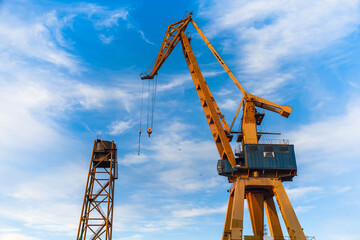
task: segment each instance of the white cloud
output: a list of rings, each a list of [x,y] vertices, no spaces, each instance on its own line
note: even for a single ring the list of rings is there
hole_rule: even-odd
[[[173,191],[189,192],[193,192],[201,190],[207,190],[215,187],[219,185],[219,176],[211,177],[206,176],[202,177],[201,173],[199,173],[198,169],[195,169],[187,167],[179,166],[179,169],[173,169],[166,171],[162,171],[159,175],[159,180],[168,186],[167,187]],[[206,185],[203,183],[206,182]],[[171,181],[168,180],[171,179]]]
[[[315,208],[315,206],[299,206],[294,209],[297,214],[301,213],[305,213],[310,211],[311,210]]]
[[[134,154],[126,155],[123,164],[127,166],[131,166],[135,164],[142,163],[142,171],[148,172],[150,168],[152,173],[156,173],[153,180],[149,184],[153,187],[171,193],[183,194],[185,193],[203,191],[211,191],[220,185],[225,180],[216,175],[216,162],[219,157],[213,142],[200,140],[192,137],[190,139],[190,133],[194,127],[193,126],[184,124],[178,121],[173,121],[169,123],[164,123],[160,133],[154,134],[148,142],[142,140],[141,151],[142,158]]]
[[[7,8],[1,8],[0,13],[0,49],[4,59],[4,55],[20,61],[24,58],[27,58],[53,64],[60,67],[64,67],[73,72],[80,70],[79,63],[75,56],[58,47],[59,42],[56,40],[61,38],[53,35],[51,29],[45,24],[55,17],[53,14],[46,14],[41,17],[43,18],[36,18],[30,21],[21,18],[7,11]]]
[[[126,121],[120,121],[113,122],[109,128],[110,134],[113,135],[119,135],[125,132],[133,126],[133,122],[132,120]]]
[[[58,167],[54,171],[49,173],[37,174],[29,180],[14,184],[10,189],[6,189],[6,195],[18,200],[43,201],[49,202],[55,200],[61,200],[71,199],[70,195],[75,195],[83,190],[83,185],[86,178],[86,171],[89,166],[77,165],[68,163],[64,166]],[[24,177],[28,177],[26,174]]]
[[[145,42],[151,45],[154,45],[154,43],[149,40],[145,37],[145,35],[143,31],[140,30],[138,31],[142,38]]]
[[[123,9],[118,9],[120,10],[116,10],[112,13],[106,18],[101,21],[99,21],[95,24],[98,26],[102,26],[109,27],[118,26],[119,24],[119,20],[127,20],[127,17],[129,13],[127,10]]]
[[[161,79],[171,79],[166,83],[162,83],[158,84],[157,91],[165,91],[179,87],[185,85],[188,87],[194,87],[194,85],[189,83],[193,81],[189,72],[187,72],[183,74],[179,74],[168,76],[162,76],[158,78]],[[213,77],[223,73],[222,71],[203,71],[202,73],[205,78],[208,77]],[[158,83],[160,82],[159,80]]]
[[[113,35],[107,36],[106,36],[103,34],[99,34],[99,38],[104,44],[108,44],[112,42],[114,40],[114,36]]]
[[[41,240],[38,238],[36,238],[28,236],[23,234],[13,233],[9,233],[5,234],[0,234],[0,239],[7,240]]]
[[[181,218],[194,217],[202,216],[206,215],[215,214],[221,213],[219,214],[224,214],[226,213],[227,205],[222,206],[217,208],[194,208],[190,209],[176,210],[172,212],[173,215]]]
[[[13,183],[2,187],[1,189],[5,194],[8,201],[2,203],[0,207],[0,214],[3,219],[9,219],[21,222],[31,228],[65,233],[70,235],[74,233],[77,227],[77,222],[79,218],[80,210],[80,205],[86,177],[87,166],[75,165],[68,162],[67,165],[55,168],[53,171],[43,172],[44,173],[31,171],[28,173],[21,172],[22,178],[12,181]],[[76,200],[77,204],[72,201]]]
[[[113,239],[115,240],[139,240],[144,239],[144,236],[140,234],[134,234],[136,235],[132,235],[128,237],[118,238]]]
[[[345,1],[323,0],[314,2],[309,0],[303,1],[292,1],[278,0],[269,2],[265,0],[250,1],[208,1],[208,6],[201,9],[199,15],[211,21],[205,29],[205,33],[210,36],[220,35],[224,31],[230,31],[232,39],[238,40],[227,41],[231,48],[231,52],[235,51],[244,73],[257,78],[262,78],[254,88],[259,87],[269,90],[278,89],[293,78],[293,72],[285,72],[281,70],[282,66],[288,62],[308,54],[314,54],[337,43],[357,29],[360,23],[359,4],[358,0]],[[268,76],[275,76],[275,80]]]
[[[240,99],[238,102],[232,99],[225,99],[224,101],[219,103],[219,106],[220,110],[224,110],[222,109],[228,110],[235,111],[233,110],[237,109],[240,103]]]
[[[75,19],[74,12],[65,12],[63,19],[57,11],[42,12],[35,8],[36,16],[32,16],[31,3],[26,3],[26,13],[17,8],[16,3],[6,2],[0,8],[0,105],[3,114],[0,119],[1,144],[0,159],[0,178],[8,184],[1,184],[0,199],[6,199],[0,206],[0,219],[14,223],[22,230],[50,233],[54,236],[59,233],[70,236],[75,234],[79,217],[87,167],[77,165],[83,142],[71,132],[67,125],[72,114],[92,110],[100,111],[115,107],[120,111],[129,111],[133,106],[133,101],[138,98],[133,86],[125,85],[118,81],[118,86],[107,86],[103,83],[99,84],[94,83],[94,79],[85,79],[88,83],[83,83],[84,77],[79,70],[88,71],[82,65],[80,58],[70,53],[72,44],[70,40],[65,38],[62,32],[69,22]],[[23,240],[38,240],[37,232],[31,237],[19,231],[9,231],[3,228],[0,232],[0,239]],[[58,11],[66,11],[59,6]]]
[[[303,200],[310,195],[313,195],[316,191],[317,195],[323,190],[322,187],[314,186],[310,186],[308,187],[302,187],[286,189],[286,192],[290,199],[293,200],[298,200],[302,199]]]
[[[360,154],[360,150],[357,143],[360,141],[360,127],[354,119],[360,119],[360,100],[356,98],[350,98],[345,109],[341,110],[342,114],[325,118],[319,121],[298,127],[295,131],[288,133],[289,139],[293,139],[294,144],[297,148],[298,158],[301,162],[312,162],[312,170],[317,171],[322,170],[322,172],[340,174],[360,167],[357,158]]]
[[[141,164],[145,163],[149,161],[149,157],[143,154],[139,154],[139,155],[134,153],[130,153],[128,154],[127,154],[119,160],[119,163],[123,165],[128,166],[134,165]]]

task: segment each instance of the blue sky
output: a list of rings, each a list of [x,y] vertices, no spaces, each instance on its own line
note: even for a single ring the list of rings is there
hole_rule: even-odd
[[[221,237],[230,184],[216,173],[216,163],[219,158],[179,45],[159,71],[153,134],[150,139],[142,135],[142,155],[137,156],[137,146],[140,114],[141,84],[138,74],[147,70],[157,54],[167,26],[183,17],[186,10],[192,10],[197,23],[248,91],[277,103],[294,107],[289,120],[273,113],[266,113],[263,129],[283,133],[282,137],[295,144],[299,176],[285,186],[306,235],[328,240],[359,239],[357,228],[360,210],[359,144],[360,140],[360,128],[357,121],[360,117],[360,48],[359,44],[360,2],[355,0],[286,1],[282,0],[224,1],[207,0],[191,1],[95,1],[90,2],[5,0],[0,2],[0,104],[2,111],[0,119],[0,181],[0,240],[60,240],[75,239],[93,141],[98,134],[104,139],[113,140],[118,144],[119,178],[116,183],[115,200],[114,240],[171,239],[217,239]],[[192,45],[201,68],[215,97],[227,120],[231,122],[242,96],[221,68],[193,28],[187,30],[192,36]],[[245,209],[245,234],[251,234],[248,213]]]

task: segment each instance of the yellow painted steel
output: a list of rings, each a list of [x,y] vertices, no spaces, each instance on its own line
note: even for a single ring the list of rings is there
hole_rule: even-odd
[[[234,198],[234,188],[232,188],[231,192],[230,190],[229,198],[226,215],[225,220],[224,228],[223,231],[223,235],[222,240],[226,240],[230,239],[231,229],[231,224],[232,214]],[[234,184],[236,184],[235,182]]]
[[[301,226],[298,220],[294,210],[292,206],[281,181],[276,181],[273,187],[273,191],[281,212],[290,237],[293,240],[306,240],[306,238]]]
[[[191,20],[192,16],[191,12],[188,17],[179,21],[169,25],[166,32],[164,39],[160,48],[160,50],[156,59],[153,67],[148,75],[144,76],[142,76],[142,79],[151,79],[155,76],[162,65],[175,47],[180,40],[180,36],[182,31],[184,31]]]
[[[237,167],[235,157],[230,144],[231,138],[230,134],[242,105],[243,107],[242,125],[241,128],[242,144],[258,144],[258,138],[256,116],[256,107],[261,108],[278,113],[284,117],[288,117],[293,109],[288,106],[282,106],[267,100],[246,92],[243,87],[194,21],[193,21],[191,12],[187,17],[175,23],[169,25],[156,60],[150,74],[140,77],[143,79],[152,79],[157,73],[164,62],[180,40],[187,64],[214,140],[221,159],[228,159],[234,169]],[[305,236],[303,232],[281,182],[281,176],[276,170],[274,173],[235,171],[229,179],[233,184],[230,194],[222,238],[222,240],[239,240],[243,238],[243,227],[244,199],[247,198],[253,230],[255,236],[245,236],[249,239],[263,239],[264,205],[267,214],[271,235],[283,240],[283,236],[273,197],[275,196],[283,217],[290,236],[291,240],[306,240]],[[201,72],[192,49],[188,38],[185,33],[186,26],[191,22],[206,44],[243,95],[240,104],[230,127],[229,127],[214,98]]]
[[[255,116],[256,111],[255,107],[255,103],[250,101],[245,101],[244,106],[243,113],[242,124],[243,142],[242,140],[243,145],[246,144],[256,144],[258,143],[257,132],[257,128]]]
[[[230,131],[231,131],[233,127],[237,117],[242,105],[243,105],[244,97],[245,96],[243,96],[240,102],[239,106],[237,110],[234,118],[230,127]]]
[[[246,200],[247,198],[249,212],[252,225],[253,233],[255,236],[259,236],[262,238],[264,230],[264,192],[260,191],[248,191],[246,194]]]
[[[234,166],[236,166],[235,158],[226,133],[219,118],[219,114],[216,109],[216,105],[215,100],[211,93],[201,72],[196,60],[193,52],[191,48],[189,40],[183,31],[181,34],[181,42],[185,58],[196,89],[199,98],[202,106],[211,131],[218,150],[220,154],[221,159],[228,159],[230,163]]]
[[[246,92],[242,86],[229,68],[218,53],[217,52],[210,42],[203,33],[197,25],[192,19],[191,22],[197,31],[209,48],[216,58],[233,81],[235,84],[243,94],[245,97],[246,93]]]
[[[153,79],[167,58],[178,43],[179,41],[184,42],[186,37],[184,32],[190,22],[191,22],[206,44],[235,84],[243,94],[242,102],[244,103],[242,124],[243,144],[257,144],[258,142],[257,129],[256,131],[255,106],[279,113],[286,118],[290,115],[292,108],[287,106],[282,106],[271,102],[267,100],[248,93],[246,91],[218,53],[217,52],[192,18],[192,12],[187,17],[179,21],[169,25],[154,65],[149,74],[141,77],[143,79]],[[207,86],[206,81],[200,80],[201,82],[205,82],[206,87],[199,87],[195,84],[198,94],[203,95],[207,95],[211,97],[211,102],[209,99],[205,101],[200,98],[203,109],[208,108],[209,111],[205,114],[210,126],[215,120],[215,125],[210,127],[221,159],[228,159],[234,169],[236,166],[236,162],[229,143],[232,138],[230,132],[240,109],[241,103],[233,121],[232,122],[231,127],[229,127],[215,100]],[[204,79],[194,57],[191,61],[187,61],[194,83],[200,81],[194,78]],[[189,43],[183,54],[187,51],[193,53]],[[216,119],[220,119],[221,123],[219,125]],[[207,93],[200,93],[206,89]],[[223,137],[223,132],[225,132],[226,138]],[[213,106],[209,107],[205,104],[210,104]]]
[[[278,217],[277,212],[273,198],[272,194],[267,196],[265,196],[265,200],[264,204],[265,204],[266,213],[268,221],[268,224],[271,236],[278,240],[284,240],[283,234],[281,228],[280,222]]]
[[[234,193],[234,197],[232,206],[231,217],[229,217],[230,225],[230,235],[229,233],[230,238],[228,239],[236,240],[240,240],[242,239],[243,231],[243,221],[244,207],[245,185],[243,181],[239,180],[235,182]],[[224,235],[223,238],[224,240]]]
[[[291,240],[306,240],[305,235],[300,225],[280,179],[272,178],[248,177],[250,178],[237,178],[231,190],[225,222],[222,240],[228,240],[241,239],[242,235],[239,235],[239,231],[229,227],[229,222],[233,221],[238,222],[237,220],[244,218],[239,214],[243,214],[244,203],[245,195],[247,199],[250,217],[252,224],[254,235],[263,239],[264,203],[266,209],[271,235],[277,239],[283,239],[280,223],[276,211],[275,205],[272,197],[275,196],[289,234]],[[232,211],[233,213],[237,211],[238,215],[228,214]],[[234,197],[237,192],[238,194],[236,199],[236,203]],[[242,229],[242,221],[241,223],[241,231]]]

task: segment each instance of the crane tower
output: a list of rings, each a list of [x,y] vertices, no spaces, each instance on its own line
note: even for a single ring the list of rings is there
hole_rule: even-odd
[[[284,117],[288,117],[293,109],[288,106],[282,106],[247,92],[245,90],[192,18],[192,12],[187,17],[168,26],[165,36],[154,64],[149,73],[141,76],[142,80],[153,79],[165,61],[177,44],[181,42],[183,52],[208,124],[220,157],[217,166],[218,174],[227,177],[232,184],[222,237],[222,240],[243,240],[243,226],[244,200],[247,200],[252,228],[254,235],[245,237],[245,239],[264,240],[264,208],[268,219],[268,225],[272,237],[277,240],[284,240],[284,237],[275,205],[274,196],[277,202],[291,240],[307,240],[283,186],[282,181],[292,181],[293,177],[297,175],[297,169],[294,151],[294,146],[284,142],[260,144],[259,140],[264,134],[277,134],[275,133],[259,132],[256,127],[261,124],[265,114],[258,111],[259,108],[275,112]],[[190,44],[190,38],[185,33],[185,28],[191,23],[242,94],[242,98],[231,125],[229,126],[219,108],[202,74]],[[243,111],[241,123],[241,131],[232,131],[234,124],[241,107]],[[241,150],[234,153],[230,144],[235,134],[237,135],[236,139],[241,145]]]
[[[97,138],[94,142],[88,175],[85,190],[77,237],[76,240],[112,240],[113,213],[114,193],[114,185],[115,181],[118,177],[117,148],[114,142],[106,141]]]

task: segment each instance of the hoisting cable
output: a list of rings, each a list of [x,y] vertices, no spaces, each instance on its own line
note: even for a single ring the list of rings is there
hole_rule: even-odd
[[[155,103],[156,98],[157,82],[157,75],[156,75],[154,80],[153,81],[153,89],[152,104],[152,108],[151,123],[151,130],[153,127],[153,121],[154,117]]]
[[[148,98],[147,113],[147,131],[149,138],[152,132],[152,129],[150,128],[149,127],[150,110],[150,100],[152,93],[151,95],[150,85],[151,87],[150,80],[149,78],[148,83],[148,94],[147,92]]]
[[[140,155],[140,143],[141,135],[142,119],[142,115],[143,105],[143,101],[144,85],[144,81],[141,82],[143,82],[142,87],[141,103],[140,118],[139,131],[139,135],[138,150],[138,155]]]

